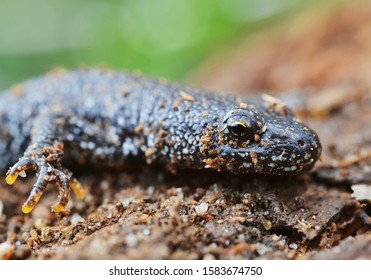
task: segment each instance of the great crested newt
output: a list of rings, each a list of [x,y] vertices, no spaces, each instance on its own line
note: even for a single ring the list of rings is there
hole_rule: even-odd
[[[28,80],[0,94],[0,171],[5,177],[8,184],[13,184],[18,176],[25,176],[28,169],[36,171],[37,179],[27,200],[21,209],[26,213],[31,212],[50,182],[55,183],[59,190],[59,200],[52,210],[58,212],[64,209],[68,202],[71,188],[80,198],[84,195],[81,187],[70,171],[80,167],[99,166],[115,167],[126,164],[142,163],[163,165],[172,170],[209,168],[228,173],[257,173],[273,175],[291,175],[305,172],[311,169],[321,154],[321,146],[317,135],[293,115],[290,109],[277,99],[269,95],[261,95],[251,98],[221,94],[133,74],[128,74],[106,69],[78,70],[72,71],[52,71],[44,76]]]

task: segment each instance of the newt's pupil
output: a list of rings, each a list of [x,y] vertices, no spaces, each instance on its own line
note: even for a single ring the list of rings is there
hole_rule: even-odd
[[[228,124],[228,129],[231,133],[233,135],[237,137],[241,137],[245,135],[247,127],[247,125],[245,123],[241,122],[235,122],[229,125]]]

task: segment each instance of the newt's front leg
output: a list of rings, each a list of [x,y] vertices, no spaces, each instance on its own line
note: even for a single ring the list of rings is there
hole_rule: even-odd
[[[61,163],[63,156],[63,142],[60,141],[63,139],[63,133],[68,121],[65,117],[66,113],[61,110],[47,110],[39,115],[32,130],[31,142],[24,154],[8,171],[6,179],[7,183],[11,185],[15,182],[18,176],[25,176],[25,171],[29,169],[36,171],[37,179],[28,198],[21,208],[24,213],[29,213],[35,206],[50,183],[56,183],[59,190],[58,202],[52,207],[52,211],[59,212],[65,208],[69,200],[70,189],[71,187],[79,198],[84,198],[84,192],[76,179],[72,179],[72,173],[63,167]]]

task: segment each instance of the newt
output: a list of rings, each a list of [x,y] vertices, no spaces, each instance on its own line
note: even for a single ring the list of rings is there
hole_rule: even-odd
[[[105,69],[80,69],[72,71],[53,71],[43,76],[28,80],[0,93],[0,173],[5,174],[7,184],[13,184],[19,176],[25,177],[27,169],[35,171],[37,179],[22,209],[25,214],[32,210],[50,183],[55,183],[59,191],[58,201],[51,209],[55,212],[62,211],[67,205],[71,188],[80,198],[85,194],[70,170],[100,166],[111,168],[132,164],[146,164],[161,165],[173,171],[186,168],[197,169],[209,168],[234,174],[243,173],[256,173],[274,175],[293,175],[309,171],[320,157],[321,145],[316,133],[300,121],[284,103],[269,95],[262,95],[252,98],[224,95],[171,82]]]

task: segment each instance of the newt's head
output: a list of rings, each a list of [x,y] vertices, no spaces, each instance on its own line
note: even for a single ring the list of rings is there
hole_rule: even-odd
[[[318,136],[312,130],[295,118],[290,110],[281,103],[272,105],[271,103],[260,105],[240,103],[240,106],[234,108],[227,113],[221,121],[220,128],[218,132],[213,135],[218,147],[217,151],[214,156],[207,157],[204,161],[207,167],[219,170],[224,170],[236,173],[257,173],[283,175],[290,175],[310,170],[321,155],[321,145]],[[203,152],[210,153],[206,147]]]

